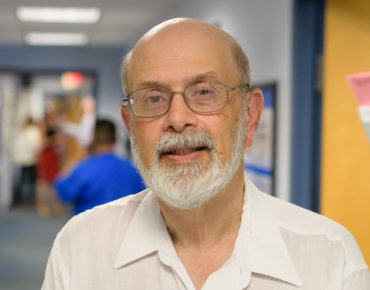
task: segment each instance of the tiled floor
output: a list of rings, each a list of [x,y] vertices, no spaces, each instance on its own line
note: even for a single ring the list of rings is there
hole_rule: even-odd
[[[34,208],[28,207],[23,207],[10,210],[9,212],[0,214],[0,290],[35,290],[41,288],[45,267],[50,249],[57,233],[70,217],[70,211],[67,209],[63,215],[46,219],[39,218]]]

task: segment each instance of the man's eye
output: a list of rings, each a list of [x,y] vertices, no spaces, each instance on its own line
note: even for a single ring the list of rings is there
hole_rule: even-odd
[[[150,104],[156,104],[166,102],[166,98],[163,96],[159,94],[147,94],[149,95],[145,96],[144,101],[145,103]]]
[[[195,91],[193,95],[195,96],[193,97],[213,97],[216,93],[216,92],[213,88],[207,87],[205,88],[199,88]]]
[[[153,103],[158,103],[160,101],[161,97],[156,95],[152,96],[149,96],[146,101],[146,102]]]
[[[213,91],[209,89],[203,88],[205,89],[202,89],[198,90],[197,94],[202,95],[208,95],[213,93]]]

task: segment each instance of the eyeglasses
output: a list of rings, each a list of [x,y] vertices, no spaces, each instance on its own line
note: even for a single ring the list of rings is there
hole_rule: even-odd
[[[131,93],[125,98],[123,100],[123,105],[130,107],[135,116],[146,118],[154,118],[166,114],[170,107],[173,94],[178,93],[183,96],[187,105],[192,111],[203,114],[216,112],[221,110],[226,106],[228,98],[228,93],[237,89],[245,88],[249,89],[249,84],[243,84],[232,88],[228,88],[224,85],[220,83],[210,82],[200,82],[189,85],[183,92],[173,91],[163,88],[144,88]]]

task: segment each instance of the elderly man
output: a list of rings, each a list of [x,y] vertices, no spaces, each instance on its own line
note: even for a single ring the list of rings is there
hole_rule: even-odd
[[[370,285],[368,270],[360,251],[351,235],[342,227],[323,217],[261,193],[244,174],[243,161],[245,148],[251,146],[263,106],[263,98],[260,89],[250,87],[248,61],[242,49],[230,35],[212,25],[193,19],[173,19],[156,26],[143,36],[132,51],[125,57],[122,67],[122,83],[127,96],[121,109],[121,114],[130,134],[134,160],[149,188],[135,196],[127,197],[92,210],[73,218],[57,236],[48,263],[43,289],[275,289],[326,289],[369,289]]]

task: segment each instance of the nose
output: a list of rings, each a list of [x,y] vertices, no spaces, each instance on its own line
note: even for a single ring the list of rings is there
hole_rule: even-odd
[[[181,132],[188,128],[197,126],[198,119],[196,115],[188,106],[181,92],[173,92],[170,108],[165,116],[166,120],[164,121],[165,130],[172,130],[176,132]]]

